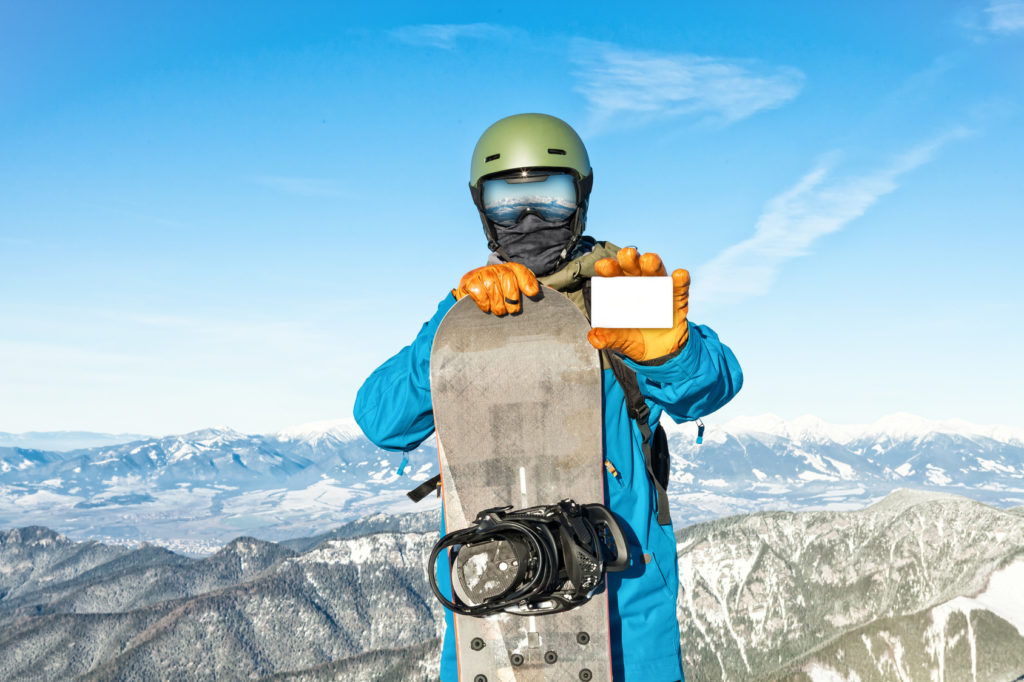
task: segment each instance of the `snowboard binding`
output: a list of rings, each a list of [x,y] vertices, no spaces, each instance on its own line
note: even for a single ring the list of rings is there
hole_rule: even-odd
[[[625,570],[629,563],[628,547],[620,525],[608,508],[600,504],[579,505],[569,498],[556,504],[515,510],[510,506],[492,508],[479,512],[472,526],[445,535],[434,547],[428,563],[430,586],[438,600],[448,609],[464,615],[479,617],[501,612],[523,615],[541,615],[569,610],[587,602],[603,586],[605,573]],[[436,577],[437,558],[444,549],[450,549],[454,600],[447,599],[439,590]]]

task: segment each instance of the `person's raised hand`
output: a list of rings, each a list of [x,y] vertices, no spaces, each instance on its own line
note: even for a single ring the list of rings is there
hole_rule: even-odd
[[[690,275],[686,269],[677,269],[672,273],[673,287],[673,326],[667,329],[615,328],[593,328],[588,335],[588,340],[597,349],[609,349],[619,352],[636,361],[646,361],[670,355],[684,346],[688,339],[688,326],[687,321]],[[615,258],[603,258],[595,262],[596,276],[608,277],[625,276],[666,276],[666,270],[660,257],[655,253],[645,253],[641,255],[631,246],[619,250]]]
[[[521,311],[521,293],[534,297],[539,291],[539,284],[533,272],[522,264],[510,262],[479,267],[466,273],[453,293],[458,301],[468,295],[473,299],[482,311],[492,313],[498,316],[515,313]]]

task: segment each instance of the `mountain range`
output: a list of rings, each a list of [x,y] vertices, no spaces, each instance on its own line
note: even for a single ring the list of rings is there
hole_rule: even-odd
[[[1014,680],[1024,671],[1024,514],[1000,510],[950,494],[900,490],[861,510],[842,512],[759,512],[693,525],[677,532],[681,589],[678,609],[687,673],[700,680],[919,680],[957,682],[968,680]]]
[[[992,505],[1006,507],[1024,504],[1024,429],[999,426],[979,426],[960,420],[933,421],[907,414],[895,414],[866,425],[832,425],[810,415],[789,421],[772,416],[737,418],[717,428],[709,426],[702,445],[695,444],[693,425],[669,425],[669,442],[673,456],[670,488],[675,517],[685,523],[758,510],[857,509],[900,487],[957,493]]]
[[[221,428],[64,451],[0,446],[0,528],[37,525],[56,528],[70,537],[126,544],[146,541],[192,555],[207,555],[239,535],[279,540],[327,532],[341,523],[381,512],[396,513],[438,509],[435,497],[413,506],[404,493],[437,472],[437,454],[433,437],[409,454],[386,452],[370,444],[351,420],[304,425],[270,434],[252,435]],[[847,510],[860,508],[899,488],[954,492],[1000,508],[1024,504],[1024,430],[979,426],[959,421],[938,422],[907,415],[893,415],[867,426],[831,425],[811,416],[789,421],[774,417],[740,418],[719,425],[709,421],[703,444],[695,444],[696,426],[666,423],[672,455],[670,502],[677,526],[760,510]]]
[[[0,532],[0,680],[249,679],[318,681],[331,679],[418,680],[437,679],[442,612],[426,584],[424,565],[436,537],[436,513],[378,514],[317,536],[276,543],[240,536],[204,558],[189,558],[149,544],[135,548],[78,541],[39,526]],[[1024,522],[1023,509],[1001,510],[951,494],[900,490],[858,511],[760,512],[689,525],[676,533],[680,587],[678,610],[686,679],[761,682],[770,680],[980,682],[1012,680],[1024,673]]]

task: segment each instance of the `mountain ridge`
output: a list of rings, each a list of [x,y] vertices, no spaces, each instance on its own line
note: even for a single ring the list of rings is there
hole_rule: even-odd
[[[691,679],[765,682],[778,679],[962,680],[996,681],[1024,671],[1024,595],[1015,589],[1024,576],[1024,518],[956,495],[899,491],[879,503],[855,511],[761,512],[694,524],[676,532],[680,582],[679,615],[685,672]],[[425,581],[424,564],[438,532],[409,531],[434,525],[431,511],[402,518],[385,515],[334,528],[325,538],[292,538],[290,547],[239,536],[205,559],[178,557],[177,574],[198,573],[191,593],[180,592],[146,602],[124,600],[123,594],[149,594],[166,580],[166,557],[147,548],[112,548],[108,563],[62,581],[45,580],[44,568],[73,553],[74,543],[47,529],[21,528],[0,535],[0,578],[12,559],[36,564],[38,580],[15,599],[0,595],[0,679],[86,679],[247,677],[265,679],[437,679],[442,612]],[[247,572],[221,573],[254,552],[264,554]],[[92,600],[69,601],[60,595],[91,593]],[[372,527],[392,529],[365,534]]]
[[[219,427],[101,447],[54,453],[0,447],[0,526],[34,524],[57,527],[75,537],[91,537],[131,545],[144,540],[194,554],[207,554],[240,533],[275,541],[327,532],[341,523],[384,511],[392,513],[439,508],[433,496],[416,506],[404,494],[437,472],[436,440],[431,438],[407,454],[407,465],[399,467],[404,454],[380,450],[358,433],[353,421],[346,419],[300,425],[268,435],[250,435]],[[897,487],[964,493],[990,504],[1008,507],[1024,505],[1024,450],[1005,427],[971,427],[968,434],[940,431],[951,423],[895,416],[885,422],[893,432],[879,435],[875,426],[861,432],[810,418],[788,422],[771,416],[709,425],[703,445],[696,445],[694,424],[672,425],[668,434],[672,458],[669,504],[677,524],[766,509],[854,509],[881,498]],[[976,434],[984,431],[1007,439],[1002,441]]]

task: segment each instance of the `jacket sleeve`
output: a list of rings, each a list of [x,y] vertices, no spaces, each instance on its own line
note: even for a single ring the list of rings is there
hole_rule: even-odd
[[[433,317],[423,325],[412,344],[405,347],[375,370],[359,389],[355,401],[354,418],[368,439],[383,450],[406,451],[415,448],[434,432],[429,373],[429,361],[434,334],[443,317],[456,302],[450,293],[439,305]]]
[[[644,396],[664,409],[676,423],[693,420],[716,411],[730,401],[741,388],[743,381],[742,371],[733,352],[719,340],[718,335],[707,326],[693,324],[689,322],[689,340],[682,349],[664,361],[637,362],[624,357],[625,363],[636,372],[639,387]]]

